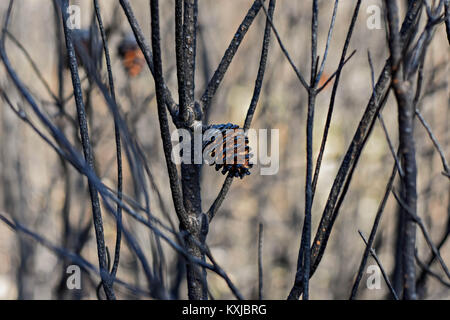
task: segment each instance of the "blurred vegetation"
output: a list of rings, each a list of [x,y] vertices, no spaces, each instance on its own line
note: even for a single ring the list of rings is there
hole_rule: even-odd
[[[307,96],[276,41],[272,38],[262,92],[252,128],[280,129],[280,170],[275,176],[261,176],[257,165],[250,176],[234,183],[210,230],[208,244],[217,261],[247,298],[258,298],[257,257],[258,222],[264,225],[263,245],[264,297],[268,299],[285,299],[293,283],[304,214],[305,140]],[[65,163],[0,99],[0,211],[21,222],[35,232],[64,247],[75,249],[78,233],[91,223],[91,210],[86,179]],[[347,299],[364,250],[358,229],[368,236],[394,162],[381,126],[377,122],[361,157],[322,262],[310,283],[311,299]],[[371,94],[370,70],[367,60],[367,50],[371,52],[376,76],[380,72],[388,55],[385,26],[371,30],[367,27],[367,7],[374,4],[381,6],[381,1],[369,0],[363,2],[349,51],[358,50],[343,69],[327,146],[312,210],[312,231],[315,232],[333,180]],[[166,221],[161,207],[168,208],[171,216],[175,218],[159,131],[154,82],[146,65],[135,78],[127,75],[118,52],[120,41],[132,31],[122,11],[110,0],[101,3],[105,25],[115,25],[109,39],[118,101],[129,128],[144,150],[163,204],[151,187],[150,206],[152,214]],[[65,276],[65,261],[38,244],[0,223],[0,299],[48,299],[67,298],[95,299],[98,277],[83,274],[83,289],[77,293],[56,290]],[[261,11],[247,34],[213,101],[209,122],[243,124],[256,77],[266,16]],[[29,53],[53,92],[58,92],[57,44],[54,23],[54,10],[51,1],[15,0],[9,30]],[[211,1],[199,0],[196,97],[200,96],[252,1]],[[446,231],[450,204],[449,181],[442,173],[441,160],[425,130],[417,120],[415,129],[418,170],[418,211],[436,244]],[[444,27],[438,27],[426,58],[423,95],[419,108],[448,156],[450,115],[448,82],[449,66],[449,50]],[[273,20],[290,55],[303,74],[309,77],[311,2],[278,0]],[[91,89],[88,115],[97,173],[108,186],[115,188],[116,177],[113,120],[99,91],[85,79],[82,83],[86,93]],[[7,37],[6,46],[12,65],[47,115],[62,128],[73,144],[81,151],[77,130],[75,104],[72,97],[66,104],[66,115],[62,115],[21,50]],[[173,1],[160,1],[162,48],[165,78],[177,102]],[[387,272],[392,275],[395,262],[395,241],[398,204],[390,195],[377,235],[375,248]],[[323,78],[331,76],[337,67],[354,5],[352,1],[341,1]],[[117,277],[143,288],[146,279],[135,257],[124,244]],[[202,171],[202,191],[204,211],[213,202],[223,182],[223,176],[206,165]],[[314,158],[319,149],[331,91],[331,83],[317,99],[314,132]],[[318,52],[323,53],[334,1],[320,1]],[[124,214],[124,225],[134,234],[151,262],[151,236],[146,228]],[[391,94],[382,113],[395,149],[398,143],[397,105]],[[149,1],[135,0],[132,5],[145,34],[150,39]],[[211,293],[216,299],[233,298],[224,280],[209,272],[208,279]],[[0,68],[0,86],[18,106],[27,109],[26,104],[10,83],[2,64]],[[450,299],[450,290],[431,277],[424,298]],[[365,272],[359,291],[360,299],[385,299],[389,293],[383,281],[381,290],[367,290]],[[165,275],[167,283],[175,282],[177,256],[163,243],[166,254]],[[116,226],[112,217],[104,214],[105,239],[109,250],[113,254]],[[93,264],[97,265],[95,238],[92,227],[88,239],[80,254]],[[92,18],[92,1],[80,0],[71,2],[81,6],[82,28],[87,28]],[[126,163],[124,169],[124,193],[133,197],[137,192]],[[72,234],[65,239],[62,215],[68,197]],[[419,231],[417,237],[418,256],[424,261],[428,260],[430,250]],[[64,95],[68,97],[72,91],[69,71],[64,70]],[[136,297],[118,285],[116,295],[120,299]],[[450,261],[449,241],[440,250],[444,261]],[[0,13],[3,18],[9,1],[0,1]],[[179,292],[182,299],[187,297],[184,281]],[[431,268],[441,275],[440,268],[436,262]],[[107,83],[105,67],[101,75]],[[370,257],[367,265],[376,264]]]

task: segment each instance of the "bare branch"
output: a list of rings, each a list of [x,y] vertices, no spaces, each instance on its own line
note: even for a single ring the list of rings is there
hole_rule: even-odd
[[[209,82],[202,96],[201,100],[204,113],[209,109],[212,100],[224,76],[247,32],[254,20],[256,16],[261,8],[262,4],[260,0],[255,0],[252,6],[247,13],[242,22],[238,28],[233,38],[225,52],[213,76]]]
[[[372,247],[368,247],[368,243],[361,231],[358,231],[359,234],[370,251],[370,253],[377,263],[382,273],[384,279],[388,287],[395,299],[395,300],[399,300],[398,296],[395,291],[381,263],[373,248]]]
[[[373,244],[375,239],[377,230],[382,217],[383,212],[394,182],[397,170],[396,164],[394,166],[391,175],[387,184],[383,198],[379,205],[372,228],[370,234],[368,242],[366,242],[366,246],[364,252],[355,281],[353,285],[351,294],[349,299],[352,300],[356,298],[357,292],[368,258],[369,254],[372,249]]]

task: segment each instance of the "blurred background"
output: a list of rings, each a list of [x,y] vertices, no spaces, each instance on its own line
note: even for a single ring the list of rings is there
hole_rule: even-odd
[[[247,298],[258,298],[257,248],[259,222],[264,224],[263,243],[264,299],[285,299],[293,284],[304,214],[305,146],[307,95],[276,41],[272,36],[263,88],[252,128],[280,129],[280,167],[277,175],[261,176],[257,165],[249,177],[235,182],[211,226],[207,241],[217,261]],[[20,222],[53,243],[79,253],[94,265],[98,265],[87,180],[65,163],[0,99],[0,212]],[[394,163],[382,127],[377,122],[360,159],[322,261],[310,282],[310,298],[315,299],[348,299],[364,248],[358,229],[368,236]],[[328,141],[313,207],[313,235],[316,230],[333,181],[371,94],[370,68],[367,59],[367,50],[371,52],[376,76],[380,73],[388,56],[383,11],[380,29],[369,28],[367,23],[373,16],[370,6],[382,7],[382,1],[366,0],[362,4],[349,51],[358,50],[343,69]],[[9,36],[6,41],[6,49],[14,68],[47,115],[59,126],[74,145],[81,150],[77,133],[76,112],[68,69],[64,69],[62,89],[58,75],[58,45],[53,2],[44,0],[15,0],[9,31],[29,54],[52,91],[67,97],[64,115],[54,103],[47,88],[37,76],[25,54]],[[132,31],[120,6],[112,1],[101,1],[103,20],[109,28],[109,38],[118,102],[130,130],[142,146],[161,198],[150,188],[150,209],[154,215],[167,222],[162,209],[166,207],[175,222],[176,218],[171,196],[159,129],[153,79],[146,65],[135,69],[127,70],[127,58],[118,48]],[[81,290],[66,290],[65,285],[67,262],[28,237],[17,234],[0,222],[0,299],[96,299],[97,276],[83,273]],[[208,118],[209,124],[232,123],[243,125],[252,94],[258,68],[266,17],[260,12],[248,32],[214,98]],[[196,98],[199,99],[253,0],[217,1],[199,0],[196,84]],[[447,231],[447,220],[450,213],[449,180],[444,175],[440,158],[422,125],[417,120],[415,129],[418,167],[418,213],[424,221],[435,243],[439,242]],[[450,118],[448,85],[449,52],[444,25],[438,28],[425,59],[423,94],[418,107],[449,158]],[[116,179],[114,129],[113,120],[99,90],[90,83],[81,70],[97,172],[106,185],[115,188]],[[278,0],[273,20],[289,54],[305,78],[309,79],[310,59],[311,1]],[[390,195],[376,238],[375,249],[389,275],[393,278],[398,207],[394,198]],[[173,1],[160,1],[163,66],[167,83],[177,101]],[[355,1],[340,1],[324,74],[325,80],[336,70],[354,7]],[[144,288],[147,282],[136,258],[124,244],[117,277],[139,287]],[[202,207],[207,210],[220,190],[224,177],[212,167],[204,166],[202,173]],[[314,129],[314,155],[318,154],[332,88],[329,84],[317,98]],[[318,53],[323,56],[334,1],[320,1]],[[398,144],[397,105],[391,94],[382,114],[395,149]],[[124,224],[134,234],[151,262],[152,256],[149,230],[124,214]],[[430,276],[421,297],[428,299],[450,299],[450,290]],[[145,35],[150,39],[149,1],[132,0],[132,6]],[[0,68],[0,86],[17,106],[30,110],[11,83],[2,64]],[[217,299],[233,298],[224,280],[212,273],[207,273],[211,294]],[[176,282],[178,258],[171,248],[163,244],[166,260],[164,273],[168,284]],[[386,299],[389,291],[382,280],[379,291],[366,288],[366,271],[357,296],[362,299]],[[92,0],[70,1],[81,8],[81,28],[89,28],[93,13]],[[113,252],[116,228],[114,219],[104,213],[105,237],[109,251]],[[431,253],[421,233],[417,231],[418,257],[427,262]],[[129,169],[125,163],[124,192],[133,198],[136,191]],[[122,299],[137,298],[123,287],[117,286],[117,298]],[[440,249],[444,261],[450,262],[450,244],[448,240]],[[182,281],[178,290],[180,299],[187,299],[186,283]],[[1,24],[10,1],[0,1]],[[444,274],[436,262],[430,268],[439,274]],[[88,230],[86,241],[79,237],[83,230]],[[377,264],[370,257],[367,266]],[[104,66],[101,74],[107,82]]]

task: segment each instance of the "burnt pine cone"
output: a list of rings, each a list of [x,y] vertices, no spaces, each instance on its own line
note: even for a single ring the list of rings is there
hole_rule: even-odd
[[[250,170],[254,164],[249,163],[250,158],[253,156],[250,152],[249,141],[243,130],[237,125],[230,123],[226,124],[209,125],[204,131],[212,129],[219,130],[209,135],[203,143],[203,151],[207,153],[213,160],[208,165],[215,165],[216,171],[222,169],[222,174],[227,174],[228,173],[232,176],[242,178],[247,175],[250,175]],[[222,139],[215,139],[217,133],[221,134]],[[229,145],[231,140],[231,148],[227,148],[227,142]]]

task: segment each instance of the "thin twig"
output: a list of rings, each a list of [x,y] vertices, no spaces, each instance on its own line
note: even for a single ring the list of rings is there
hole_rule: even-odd
[[[346,152],[334,181],[319,225],[312,246],[312,260],[311,277],[317,268],[325,251],[329,237],[343,201],[350,185],[351,179],[363,149],[367,142],[371,132],[377,115],[382,107],[383,103],[379,103],[387,96],[387,92],[390,85],[390,65],[388,61],[385,65],[377,81],[375,95],[371,95],[369,102],[354,135],[351,143]],[[401,33],[402,44],[407,42],[414,30],[413,25],[414,27],[422,5],[422,1],[415,1],[410,6],[403,23]],[[299,272],[288,298],[291,299],[298,299],[302,293],[301,272]]]
[[[355,8],[349,28],[347,34],[337,71],[335,73],[336,80],[334,82],[325,124],[318,156],[316,162],[315,170],[312,185],[313,199],[315,192],[319,175],[328,135],[334,109],[335,100],[339,83],[341,72],[346,62],[353,56],[356,51],[353,51],[351,55],[347,59],[346,57],[348,48],[350,44],[351,39],[360,7],[361,1],[359,1]],[[323,85],[322,87],[323,89],[334,76],[333,74]],[[317,91],[320,92],[321,88]]]
[[[445,21],[447,38],[450,45],[450,0],[444,0],[445,10]]]
[[[256,77],[253,95],[247,113],[243,128],[245,130],[249,129],[259,100],[261,90],[265,72],[266,68],[268,54],[270,42],[270,36],[271,32],[270,25],[267,17],[263,41],[262,51],[261,53],[260,60],[257,77]],[[272,19],[273,17],[276,1],[277,0],[271,0],[269,3],[269,18]]]
[[[83,150],[86,161],[92,170],[94,170],[94,164],[93,153],[90,141],[86,116],[85,106],[84,104],[80,80],[78,72],[78,65],[73,42],[72,41],[72,30],[66,25],[69,18],[67,12],[68,4],[68,0],[62,0],[60,8],[62,14],[64,30],[66,41],[66,45],[69,61],[70,70],[74,92],[80,129],[80,133],[82,142]],[[97,189],[89,182],[89,190],[92,204],[92,208],[97,245],[99,264],[101,270],[107,270],[105,244],[100,204]],[[110,283],[105,282],[107,279],[102,278],[106,295],[108,299],[115,299],[114,291]]]
[[[450,282],[449,282],[445,280],[439,275],[433,271],[426,265],[420,260],[416,249],[415,257],[418,264],[422,269],[424,272],[430,275],[434,278],[438,280],[440,283],[449,288],[450,288]]]
[[[441,238],[438,242],[437,248],[439,252],[440,251],[442,247],[443,247],[450,235],[450,199],[448,200],[447,211],[447,217],[446,228]],[[426,279],[426,274],[425,269],[420,275],[418,278],[417,283],[417,287],[419,288],[424,287],[427,277]],[[426,265],[429,269],[433,263],[436,259],[436,256],[433,252],[432,254],[428,260]]]
[[[415,109],[415,113],[418,117],[423,126],[427,132],[428,135],[432,141],[434,145],[440,156],[444,170],[448,175],[450,172],[449,166],[441,146],[437,139],[433,133],[430,126],[428,124],[418,109]]]
[[[35,100],[27,90],[13,69],[2,44],[0,42],[0,56],[8,73],[18,90],[25,99],[44,126],[50,131],[53,138],[57,141],[61,148],[51,142],[49,138],[45,136],[42,132],[35,130],[41,138],[53,148],[59,155],[65,159],[78,171],[87,177],[89,182],[93,185],[102,196],[104,205],[108,211],[115,217],[115,211],[110,205],[108,200],[112,200],[121,205],[124,210],[139,222],[147,226],[153,231],[162,237],[175,248],[178,248],[172,241],[155,228],[145,219],[140,216],[120,201],[111,193],[99,179],[91,168],[72,146],[63,133],[42,113]],[[125,238],[129,243],[133,252],[135,252],[143,267],[144,272],[150,284],[153,284],[153,278],[146,259],[138,244],[128,231],[122,229]],[[18,114],[22,118],[22,111]],[[159,295],[154,296],[159,298]]]
[[[5,46],[6,33],[8,28],[12,12],[12,9],[14,4],[14,0],[10,0],[7,11],[6,12],[5,18],[3,26],[3,32],[1,38],[2,45]]]
[[[50,86],[43,76],[41,72],[29,53],[25,48],[16,38],[16,37],[6,30],[5,33],[20,50],[25,56],[25,57],[29,62],[33,70],[37,76],[38,78],[44,86],[48,93],[56,103],[58,100],[57,96],[53,93],[50,87]]]
[[[143,33],[136,19],[131,6],[128,0],[120,0],[120,3],[127,18],[134,34],[137,42],[144,56],[151,73],[155,76],[152,53]],[[167,107],[175,123],[178,123],[178,107],[174,101],[170,92],[164,81],[162,84],[164,99],[163,101]],[[163,78],[159,80],[165,80]]]
[[[391,153],[395,161],[396,166],[400,176],[404,178],[404,174],[400,164],[400,162],[395,151],[393,147],[393,145],[386,127],[383,118],[382,113],[382,109],[378,114],[378,118],[384,132]],[[375,84],[374,73],[374,69],[370,53],[370,51],[368,51],[368,61],[369,63],[371,76],[372,90],[373,94],[375,91]]]
[[[162,69],[159,22],[159,16],[158,1],[151,0],[151,4],[152,22],[151,20],[152,32],[153,64],[154,66],[154,77],[158,108],[158,116],[160,124],[161,138],[162,138],[165,157],[168,170],[172,197],[175,207],[177,215],[181,223],[188,228],[190,224],[187,218],[182,199],[177,168],[171,159],[172,149],[172,144],[170,138],[170,130],[164,103],[165,103],[164,94],[165,90]]]
[[[94,7],[102,39],[106,62],[109,82],[110,92],[112,99],[116,101],[114,82],[111,65],[110,53],[109,52],[105,29],[104,28],[99,5],[98,0],[94,0]],[[114,125],[116,149],[117,173],[117,189],[118,199],[122,200],[123,183],[122,164],[122,158],[121,145],[120,130],[117,117],[114,117]],[[113,278],[116,276],[119,263],[120,255],[122,220],[122,210],[118,204],[116,215],[117,219],[116,238],[115,251],[113,264],[110,272]]]
[[[255,85],[252,98],[248,109],[246,118],[244,124],[244,131],[250,128],[254,113],[256,109],[258,103],[264,77],[265,72],[268,53],[268,48],[270,44],[270,19],[272,19],[274,13],[276,1],[275,0],[271,0],[269,4],[269,9],[268,16],[266,19],[266,24],[261,55],[257,77],[255,81]],[[233,176],[229,174],[225,179],[220,191],[207,213],[210,222],[212,220],[223,202],[230,188],[233,181]]]
[[[387,184],[383,198],[379,205],[372,228],[370,234],[368,242],[365,248],[364,252],[355,281],[353,285],[350,297],[350,301],[356,298],[357,292],[368,258],[370,252],[370,248],[372,248],[376,235],[377,229],[382,217],[383,212],[394,182],[397,169],[396,165],[393,166],[392,172]]]
[[[318,1],[314,0],[312,3],[311,40],[311,57],[310,84],[308,90],[308,102],[306,126],[306,156],[305,201],[305,216],[303,226],[300,246],[297,266],[297,270],[302,268],[303,276],[303,300],[309,300],[309,284],[311,260],[311,229],[313,194],[312,184],[313,174],[313,131],[315,106],[317,93],[316,92],[316,78],[318,57],[317,56],[317,43],[318,21],[319,10]]]
[[[315,87],[317,87],[320,81],[322,74],[324,70],[326,60],[328,55],[329,45],[331,41],[332,35],[333,29],[334,31],[334,26],[337,13],[338,5],[338,0],[335,0],[329,28],[328,33],[326,44],[322,60],[319,70],[317,73]]]
[[[0,213],[0,220],[12,229],[17,232],[22,233],[30,237],[57,255],[64,257],[72,261],[81,268],[85,271],[92,271],[102,277],[108,278],[110,276],[107,271],[103,270],[102,271],[96,268],[82,257],[63,248],[55,245],[43,237],[16,221],[12,221],[5,217],[4,213]],[[127,283],[122,280],[116,278],[114,281],[116,283],[123,286],[135,294],[139,294],[151,297],[151,294],[147,291],[137,288]]]
[[[213,76],[209,82],[201,98],[203,110],[205,112],[209,109],[212,100],[223,78],[235,55],[247,32],[254,20],[256,16],[261,8],[262,4],[260,0],[255,0],[253,4],[247,13],[242,22],[238,28],[233,38],[225,52]]]
[[[262,0],[256,0],[256,2],[259,2],[262,6],[262,8],[268,19],[267,19],[271,26],[276,38],[283,53],[287,59],[289,63],[293,69],[299,80],[303,86],[306,90],[309,90],[309,86],[308,84],[302,75],[293,62],[281,39],[276,28],[273,23],[272,19],[270,18],[267,10],[264,5],[260,2]]]
[[[438,260],[447,277],[450,279],[450,272],[448,268],[442,258],[438,249],[434,244],[428,231],[421,218],[415,214],[403,199],[399,196],[397,194],[393,188],[392,192],[395,198],[403,210],[408,213],[409,217],[411,218],[414,223],[418,224],[422,232],[428,245]]]
[[[370,253],[377,263],[382,273],[384,279],[387,285],[395,300],[399,300],[398,296],[395,291],[380,261],[373,248],[371,247],[369,247]],[[367,247],[368,247],[368,243],[364,236],[360,230],[358,230],[359,235],[360,235],[364,242]]]
[[[263,254],[262,250],[263,242],[263,224],[261,223],[259,224],[258,243],[258,280],[259,278],[258,284],[259,282],[258,291],[258,299],[261,300],[263,299],[263,263],[262,258]]]
[[[379,121],[381,125],[385,135],[391,153],[395,161],[400,176],[403,177],[404,175],[403,171],[401,167],[400,161],[397,156],[393,147],[392,142],[390,138],[389,134],[385,125],[381,111],[378,115]]]

